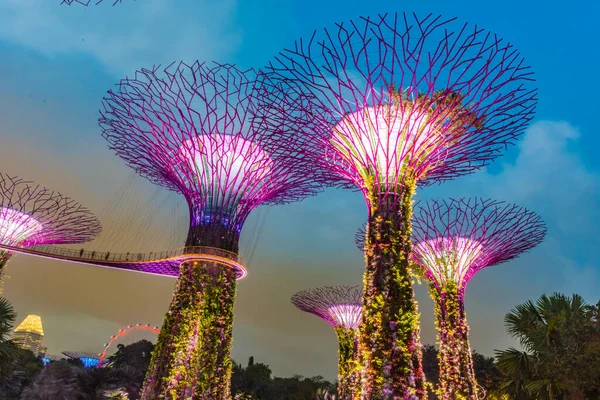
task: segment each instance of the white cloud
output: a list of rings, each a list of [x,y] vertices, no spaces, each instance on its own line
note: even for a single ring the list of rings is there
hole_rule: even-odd
[[[89,54],[110,70],[120,75],[132,72],[142,67],[148,68],[155,64],[167,64],[173,61],[199,59],[208,61],[226,59],[237,49],[241,36],[240,30],[232,24],[237,0],[179,0],[175,2],[168,0],[150,0],[125,2],[114,7],[107,3],[96,7],[61,6],[59,0],[38,1],[30,0],[3,0],[0,4],[0,39],[10,40],[51,57],[66,53]]]

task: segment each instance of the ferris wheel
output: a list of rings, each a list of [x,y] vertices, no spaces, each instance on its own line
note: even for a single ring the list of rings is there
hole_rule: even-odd
[[[152,332],[157,334],[161,331],[158,327],[147,324],[141,324],[139,323],[135,325],[129,325],[125,328],[120,329],[117,333],[111,336],[109,342],[104,344],[103,351],[99,355],[99,359],[98,366],[102,366],[104,364],[108,349],[112,346],[114,342],[133,331],[139,330],[143,330]]]

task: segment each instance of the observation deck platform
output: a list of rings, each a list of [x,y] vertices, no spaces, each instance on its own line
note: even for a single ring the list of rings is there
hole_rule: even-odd
[[[43,258],[104,267],[150,274],[175,277],[179,275],[180,263],[194,261],[208,261],[218,263],[236,270],[237,279],[243,279],[247,274],[246,263],[242,257],[235,253],[221,249],[206,246],[186,247],[174,250],[153,253],[118,253],[91,251],[70,249],[57,246],[43,245],[24,248],[0,244],[0,249],[12,253],[24,254]]]

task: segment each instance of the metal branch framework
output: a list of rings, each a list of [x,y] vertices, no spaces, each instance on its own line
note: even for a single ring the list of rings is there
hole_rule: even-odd
[[[90,241],[101,233],[101,225],[97,218],[86,208],[72,199],[34,183],[17,177],[13,177],[0,172],[0,244],[23,248],[46,244],[72,244]],[[7,261],[11,253],[0,249],[0,264]]]
[[[461,297],[469,280],[481,269],[508,261],[533,248],[543,241],[546,233],[546,226],[540,216],[518,205],[491,199],[468,198],[432,201],[416,206],[413,221],[413,260],[424,268],[426,276],[438,287],[443,286],[450,280],[459,287]]]
[[[315,288],[301,291],[295,294],[291,300],[294,305],[301,310],[318,316],[328,322],[334,327],[343,327],[349,329],[357,329],[360,323],[362,313],[361,306],[362,302],[361,298],[362,294],[359,286],[325,286],[327,287]]]
[[[306,290],[296,293],[292,298],[292,303],[301,310],[318,316],[332,325],[338,339],[339,346],[338,355],[338,398],[343,400],[356,398],[359,389],[360,371],[358,357],[358,338],[357,333],[362,317],[362,293],[359,286],[328,286]]]
[[[281,117],[302,119],[306,132],[320,144],[321,151],[313,155],[315,163],[331,173],[332,182],[371,191],[373,182],[389,187],[402,184],[404,179],[411,177],[424,185],[472,172],[490,162],[522,133],[533,116],[536,103],[536,90],[531,86],[532,72],[514,47],[494,34],[478,27],[431,15],[422,18],[407,14],[386,14],[344,23],[338,23],[333,28],[316,31],[309,40],[295,42],[294,46],[281,52],[269,65],[266,84],[278,88],[270,91],[272,96],[281,95],[270,107],[279,107]],[[282,99],[288,108],[281,107]]]
[[[475,171],[493,160],[524,131],[534,112],[537,92],[531,85],[532,73],[513,46],[481,28],[433,15],[422,16],[395,13],[355,20],[317,31],[307,40],[299,40],[276,56],[266,69],[261,106],[270,121],[277,121],[270,129],[274,137],[287,137],[291,129],[281,129],[286,124],[302,128],[296,135],[309,138],[309,144],[302,151],[322,173],[321,179],[330,184],[362,190],[370,210],[365,249],[366,259],[363,318],[360,336],[363,387],[360,395],[362,399],[401,397],[426,398],[421,362],[417,305],[412,294],[410,267],[412,197],[416,187],[446,180]]]
[[[321,189],[314,170],[305,162],[300,151],[304,141],[302,137],[275,140],[267,135],[266,124],[277,125],[257,107],[257,74],[252,70],[243,71],[230,64],[206,64],[198,62],[189,65],[182,62],[163,69],[159,67],[137,71],[134,77],[125,79],[104,98],[99,124],[110,147],[142,176],[157,184],[181,193],[189,203],[190,225],[186,246],[209,246],[237,253],[242,226],[250,212],[259,205],[282,204],[303,199]],[[191,263],[182,263],[175,293],[159,337],[142,392],[142,399],[171,398],[229,399],[231,367],[230,353],[235,291],[235,271],[212,262],[199,261]]]

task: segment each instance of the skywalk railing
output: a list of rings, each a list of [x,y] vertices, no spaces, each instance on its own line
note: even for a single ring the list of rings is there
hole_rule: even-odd
[[[63,258],[77,259],[83,261],[88,261],[132,263],[144,263],[176,258],[194,258],[194,255],[207,255],[219,257],[227,259],[239,264],[245,265],[244,259],[236,253],[221,249],[207,246],[201,246],[185,247],[173,250],[159,252],[139,253],[128,252],[126,253],[115,253],[109,252],[91,251],[83,249],[78,250],[49,245],[41,245],[24,249],[22,248],[13,248],[16,250],[33,253],[41,253],[58,257]],[[1,246],[10,251],[11,246]]]

